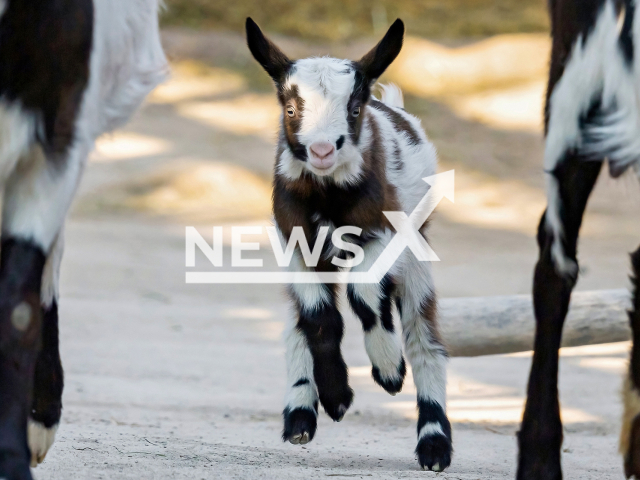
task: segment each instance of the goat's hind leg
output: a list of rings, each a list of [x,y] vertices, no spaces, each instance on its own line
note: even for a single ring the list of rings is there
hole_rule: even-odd
[[[43,321],[42,330],[42,347],[39,353],[35,368],[32,408],[30,414],[28,429],[28,439],[31,456],[31,466],[35,467],[42,462],[55,439],[55,435],[61,418],[63,383],[63,371],[59,351],[58,314],[58,291],[59,271],[63,250],[63,232],[58,235],[44,267],[41,296]]]
[[[634,289],[633,296],[633,304],[629,314],[633,340],[628,375],[625,379],[623,387],[623,403],[624,409],[620,442],[620,452],[623,456],[625,472],[628,479],[633,476],[640,479],[640,247],[631,255],[632,265],[632,280]]]
[[[406,354],[413,371],[414,382],[416,386],[419,415],[418,422],[418,443],[415,451],[422,469],[441,471],[450,466],[452,453],[452,437],[451,426],[446,414],[446,366],[448,355],[440,337],[437,324],[437,305],[431,275],[431,267],[429,263],[419,262],[407,262],[399,293],[398,305],[403,328]]]

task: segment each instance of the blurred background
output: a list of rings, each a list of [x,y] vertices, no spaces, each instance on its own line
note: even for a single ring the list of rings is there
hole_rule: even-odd
[[[280,443],[280,416],[285,379],[281,334],[288,310],[281,286],[184,284],[184,227],[194,225],[209,239],[212,225],[270,225],[270,199],[275,140],[280,110],[269,78],[251,57],[244,42],[244,19],[250,15],[291,58],[326,54],[357,60],[379,40],[394,19],[403,18],[409,30],[402,53],[380,82],[394,82],[404,90],[407,111],[418,116],[440,155],[440,171],[456,169],[456,204],[444,200],[435,213],[430,242],[442,261],[434,265],[436,285],[441,298],[528,294],[537,253],[534,236],[544,206],[542,111],[550,47],[546,0],[397,0],[373,1],[303,0],[167,0],[162,19],[162,39],[173,68],[172,78],[154,92],[129,125],[101,140],[92,156],[67,228],[67,251],[62,269],[62,353],[67,375],[63,424],[49,458],[36,472],[39,478],[285,478],[339,476],[412,477],[414,469],[415,391],[409,374],[403,392],[391,398],[372,382],[359,324],[345,308],[347,331],[343,346],[357,400],[341,424],[333,424],[322,414],[317,439],[303,449]],[[456,454],[452,468],[441,478],[472,479],[514,478],[516,432],[521,414],[530,353],[451,360],[448,391]],[[566,437],[563,461],[575,479],[622,477],[616,450],[619,410],[616,394],[625,367],[627,343],[563,350],[561,377]],[[638,181],[630,174],[616,181],[602,174],[586,215],[580,247],[583,274],[577,289],[590,290],[628,287],[628,255],[640,242]],[[255,238],[266,248],[254,254],[274,266],[266,235]],[[199,258],[198,271],[209,268]]]

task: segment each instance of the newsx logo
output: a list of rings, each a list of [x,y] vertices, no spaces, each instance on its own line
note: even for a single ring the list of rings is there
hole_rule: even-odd
[[[186,283],[346,283],[348,278],[348,283],[379,283],[403,252],[408,247],[418,261],[440,261],[419,230],[443,197],[454,201],[454,170],[422,179],[431,186],[410,215],[403,212],[383,212],[396,232],[368,271],[356,271],[316,272],[311,269],[317,266],[330,230],[329,226],[320,226],[314,245],[310,246],[301,227],[294,227],[286,246],[275,226],[233,226],[231,230],[231,268],[263,268],[263,260],[243,258],[243,252],[260,250],[260,243],[243,241],[243,235],[263,234],[265,228],[278,266],[282,268],[290,267],[296,248],[300,251],[305,267],[299,271],[228,271],[186,272]],[[196,248],[200,251],[215,268],[223,267],[223,227],[213,227],[213,244],[208,243],[194,227],[187,226],[185,231],[186,247],[186,268],[196,267]],[[354,226],[342,226],[332,231],[331,240],[335,251],[340,250],[351,253],[351,258],[345,259],[334,254],[330,263],[340,268],[351,268],[364,262],[365,253],[361,246],[344,240],[346,235],[359,236],[363,230]]]

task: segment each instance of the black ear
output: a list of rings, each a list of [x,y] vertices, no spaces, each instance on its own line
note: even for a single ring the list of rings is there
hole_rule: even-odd
[[[286,55],[274,44],[266,37],[258,26],[250,17],[246,19],[246,33],[248,46],[253,56],[273,79],[277,83],[282,83],[292,63]]]
[[[400,52],[403,43],[404,29],[404,23],[398,18],[391,26],[381,41],[358,62],[366,78],[372,82],[379,78],[386,69],[395,59]]]

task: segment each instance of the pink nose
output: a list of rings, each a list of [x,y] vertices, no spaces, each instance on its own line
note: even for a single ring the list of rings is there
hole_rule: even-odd
[[[331,167],[335,162],[335,148],[332,143],[325,141],[319,141],[311,144],[309,148],[311,153],[311,164],[320,169],[326,169]]]

